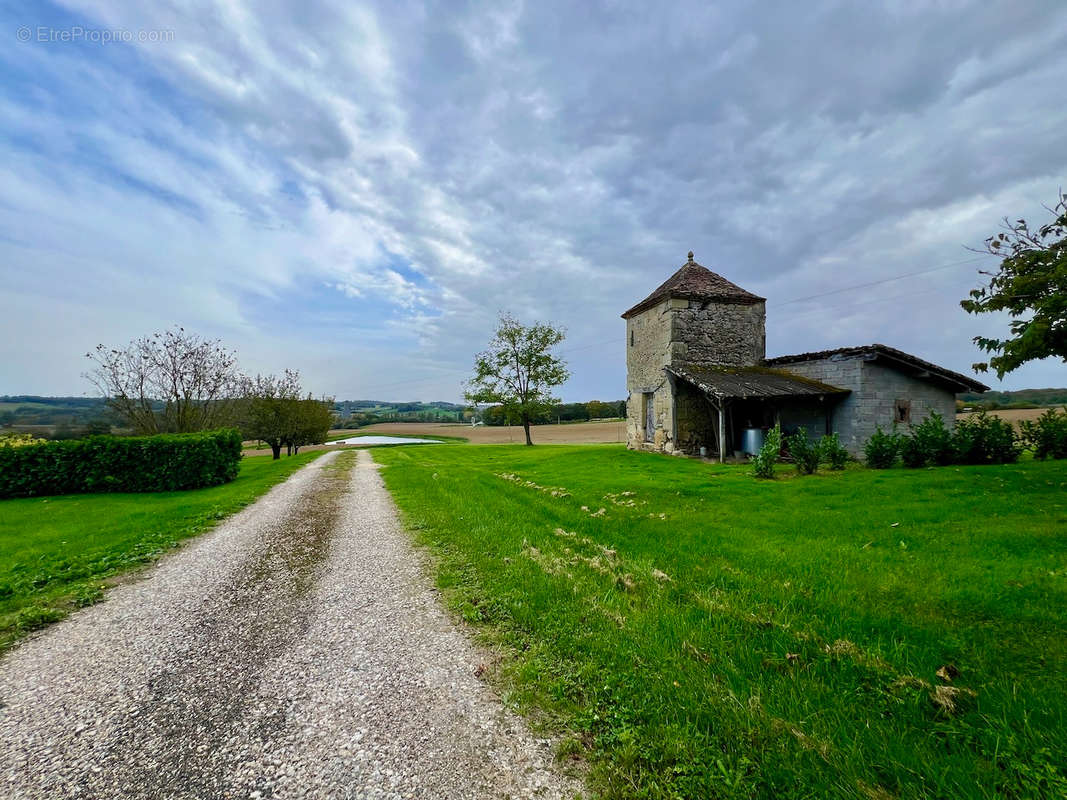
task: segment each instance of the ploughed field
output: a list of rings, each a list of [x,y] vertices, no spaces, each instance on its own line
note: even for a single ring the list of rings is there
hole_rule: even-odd
[[[473,426],[454,423],[380,423],[358,429],[359,433],[420,436],[425,435],[463,438],[474,444],[498,444],[521,443],[525,441],[522,426]],[[531,435],[535,444],[571,444],[626,443],[626,423],[621,419],[599,422],[582,422],[532,426]]]
[[[188,538],[210,528],[220,520],[248,504],[321,453],[314,452],[272,461],[270,456],[244,457],[238,477],[230,483],[202,489],[153,493],[77,494],[0,500],[0,651],[24,634],[62,618],[72,610],[100,600],[109,582],[125,571],[151,561]]]
[[[744,467],[711,465],[611,447],[515,447],[403,447],[373,452],[416,540],[430,548],[444,597],[499,653],[488,672],[517,704],[564,732],[563,753],[590,761],[592,788],[608,797],[1067,797],[1067,483],[1067,462],[1024,462],[1017,465],[881,471],[853,468],[844,472],[757,482]]]

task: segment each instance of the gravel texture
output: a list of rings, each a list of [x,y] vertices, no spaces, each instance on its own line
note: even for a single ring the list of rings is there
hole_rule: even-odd
[[[534,738],[522,720],[507,710],[474,673],[481,657],[443,612],[368,453],[326,454],[240,513],[152,568],[142,580],[115,588],[105,602],[80,612],[19,646],[0,661],[0,796],[11,798],[403,798],[575,797],[580,784],[553,769],[550,742]]]

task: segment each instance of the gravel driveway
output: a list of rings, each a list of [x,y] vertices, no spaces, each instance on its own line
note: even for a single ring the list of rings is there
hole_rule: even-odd
[[[83,611],[26,642],[0,660],[0,796],[7,798],[393,798],[574,797],[580,787],[553,770],[550,743],[536,738],[473,674],[480,656],[443,613],[368,453],[350,451],[322,456],[253,505],[152,568],[142,580],[113,589],[106,602]]]

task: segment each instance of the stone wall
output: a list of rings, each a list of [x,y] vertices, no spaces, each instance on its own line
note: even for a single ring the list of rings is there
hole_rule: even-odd
[[[663,449],[672,429],[670,390],[663,368],[670,361],[671,337],[671,316],[668,300],[626,320],[627,406],[627,439],[629,448]],[[653,405],[659,442],[645,442],[645,395],[648,391],[654,393]]]
[[[943,417],[947,426],[952,427],[955,422],[955,393],[933,382],[912,377],[878,362],[865,362],[863,368],[863,378],[860,401],[853,422],[853,429],[859,439],[859,450],[879,425],[886,431],[891,429],[895,420],[895,406],[897,399],[910,402],[910,424],[918,424],[932,412],[937,412]]]
[[[672,444],[677,452],[697,454],[701,445],[717,450],[717,411],[703,393],[685,381],[677,380],[674,440]]]
[[[862,452],[862,446],[869,434],[863,435],[857,424],[860,400],[862,394],[864,373],[863,368],[864,363],[861,358],[831,359],[801,362],[783,365],[778,369],[825,383],[852,392],[836,403],[831,416],[831,430],[837,433],[843,445],[855,455]]]
[[[832,358],[782,365],[783,370],[852,391],[835,408],[832,417],[832,430],[838,434],[842,443],[853,455],[862,456],[864,445],[879,425],[885,432],[892,430],[896,417],[896,401],[903,400],[910,404],[910,422],[917,425],[933,411],[942,415],[949,426],[955,422],[955,393],[929,381],[916,378],[880,363],[858,357]]]
[[[839,395],[834,395],[821,398],[807,396],[781,399],[775,402],[775,413],[784,433],[792,433],[802,427],[806,430],[810,439],[816,440],[822,438],[829,430],[833,431],[833,421]]]
[[[666,365],[681,364],[755,365],[765,357],[765,303],[746,305],[702,302],[671,298],[628,319],[626,331],[627,373],[627,439],[629,447],[669,452],[695,452],[700,443],[708,444],[709,431],[714,431],[713,411],[704,395],[683,382],[678,383],[676,394],[664,371]],[[655,432],[652,441],[647,441],[645,433],[646,393],[652,393]]]
[[[673,300],[679,306],[674,310],[672,340],[676,343],[672,355],[681,363],[750,366],[758,364],[765,358],[765,329],[766,311],[764,302],[748,305],[680,300]]]
[[[629,391],[652,391],[664,381],[663,367],[670,362],[672,331],[671,315],[668,303],[664,302],[626,320],[626,345],[627,387]]]

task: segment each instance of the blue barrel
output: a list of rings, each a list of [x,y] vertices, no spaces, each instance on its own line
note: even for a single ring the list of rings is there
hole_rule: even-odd
[[[742,452],[749,455],[753,455],[758,454],[764,443],[765,437],[765,432],[760,428],[746,428],[743,433],[742,442]]]

